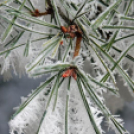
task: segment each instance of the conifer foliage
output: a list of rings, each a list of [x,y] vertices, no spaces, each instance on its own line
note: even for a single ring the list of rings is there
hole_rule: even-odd
[[[118,89],[115,76],[118,74],[133,96],[134,88],[133,74],[134,68],[134,46],[133,38],[134,36],[134,0],[51,0],[3,0],[0,4],[0,37],[1,42],[0,49],[0,71],[3,76],[4,80],[9,80],[12,76],[12,72],[21,75],[26,73],[30,77],[36,78],[49,73],[47,80],[42,83],[26,97],[21,98],[22,102],[19,107],[16,108],[16,111],[9,122],[10,130],[10,134],[90,134],[103,134],[104,132],[101,127],[101,123],[105,120],[107,125],[118,134],[125,134],[129,133],[123,126],[123,121],[116,115],[112,115],[110,111],[106,106],[103,94],[105,92],[113,94],[119,97]],[[90,65],[94,71],[94,75],[90,72],[86,72],[83,68],[87,59]],[[129,72],[130,69],[131,75]]]

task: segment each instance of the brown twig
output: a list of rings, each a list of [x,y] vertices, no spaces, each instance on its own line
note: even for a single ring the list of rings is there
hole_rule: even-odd
[[[76,25],[70,25],[69,27],[61,26],[61,31],[64,33],[69,33],[68,39],[69,38],[75,38],[76,36],[77,40],[76,38],[76,43],[75,50],[73,58],[74,58],[79,55],[79,53],[81,46],[82,36],[82,32],[78,26]]]
[[[81,46],[82,36],[77,36],[76,43],[75,50],[73,58],[74,58],[79,55],[80,48]]]
[[[51,14],[53,13],[53,9],[50,7],[45,11],[47,12],[40,13],[38,9],[34,9],[36,10],[33,12],[31,12],[31,15],[34,17],[38,17]]]

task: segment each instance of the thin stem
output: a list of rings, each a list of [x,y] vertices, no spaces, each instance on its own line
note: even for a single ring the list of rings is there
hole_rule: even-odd
[[[58,86],[56,89],[56,93],[54,102],[53,111],[55,110],[57,102],[58,94],[59,89],[64,80],[64,78],[62,78],[62,79],[59,83],[59,79],[58,82],[57,80]]]
[[[68,128],[69,130],[68,123],[68,111],[69,99],[69,95],[66,95],[66,99],[65,112],[65,134],[68,134]]]
[[[79,54],[81,46],[82,36],[78,37],[77,36],[76,43],[75,50],[73,58],[77,57]]]

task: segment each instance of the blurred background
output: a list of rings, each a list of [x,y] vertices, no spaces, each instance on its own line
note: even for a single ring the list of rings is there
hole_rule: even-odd
[[[20,103],[21,100],[20,99],[21,96],[25,96],[26,97],[30,92],[31,94],[31,90],[37,88],[40,83],[41,82],[45,81],[47,76],[45,76],[41,78],[35,79],[31,79],[25,76],[25,77],[20,78],[16,76],[12,76],[14,77],[9,81],[7,82],[3,82],[3,78],[0,78],[0,134],[9,134],[8,122],[10,119],[10,118],[14,112],[13,107],[17,107]],[[127,87],[124,87],[122,82],[120,81],[118,81],[118,85],[120,89],[121,98],[119,99],[113,96],[108,96],[110,95],[105,94],[107,105],[109,107],[113,114],[119,114],[124,121],[125,123],[125,128],[131,133],[129,134],[134,134],[134,101],[128,92],[126,88]],[[107,130],[106,134],[114,134],[114,132],[112,131],[108,132]],[[107,128],[103,126],[105,130]],[[105,122],[104,123],[105,125]]]

